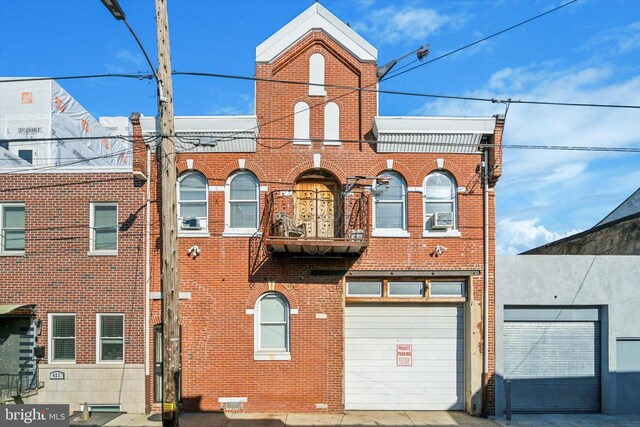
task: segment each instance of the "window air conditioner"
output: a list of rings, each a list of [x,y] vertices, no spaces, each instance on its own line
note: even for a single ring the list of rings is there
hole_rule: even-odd
[[[453,228],[453,212],[436,212],[433,216],[432,225],[432,229],[448,229]]]
[[[199,222],[199,220],[195,217],[188,217],[182,219],[182,229],[187,230],[200,230],[201,228]]]

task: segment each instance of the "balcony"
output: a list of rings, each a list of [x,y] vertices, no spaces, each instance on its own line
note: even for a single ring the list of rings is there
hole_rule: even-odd
[[[327,191],[325,186],[309,185],[308,188],[300,188],[284,191],[272,191],[267,196],[262,226],[262,230],[265,247],[269,252],[316,255],[331,255],[360,254],[369,244],[368,199],[363,192],[344,193],[339,191]]]

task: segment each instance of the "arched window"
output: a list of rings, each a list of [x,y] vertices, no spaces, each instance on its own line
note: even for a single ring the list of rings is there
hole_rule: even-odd
[[[309,63],[309,83],[312,83],[309,87],[309,96],[326,96],[326,91],[324,86],[325,82],[325,60],[322,54],[316,53],[311,55]]]
[[[324,145],[340,145],[340,113],[339,106],[333,102],[329,102],[324,109]]]
[[[289,334],[290,324],[290,310],[288,301],[282,294],[275,292],[268,292],[261,296],[257,301],[254,312],[255,322],[255,358],[259,359],[261,355],[271,359],[274,353],[284,355],[290,352]]]
[[[187,232],[194,232],[208,229],[208,185],[207,180],[200,172],[187,172],[179,177],[178,182],[178,193],[177,197],[178,207],[178,219],[180,231]]]
[[[243,235],[250,235],[256,232],[258,227],[259,189],[259,183],[257,179],[251,172],[245,171],[234,173],[228,180],[225,188],[226,198],[225,233],[231,233]]]
[[[310,145],[310,112],[308,104],[304,102],[298,102],[294,107],[294,144]]]
[[[437,171],[429,174],[425,180],[423,195],[424,201],[424,230],[428,232],[435,231],[457,230],[456,187],[455,179],[449,173]]]
[[[375,203],[374,204],[374,235],[383,236],[394,236],[407,235],[407,189],[405,180],[401,175],[395,172],[385,172],[379,175],[380,179],[375,180],[373,189]]]

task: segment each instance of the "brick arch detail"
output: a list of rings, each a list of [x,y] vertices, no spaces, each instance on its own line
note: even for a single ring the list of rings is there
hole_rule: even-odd
[[[181,160],[177,162],[176,166],[178,175],[186,172],[193,171],[199,172],[203,174],[208,180],[215,179],[216,177],[213,171],[206,163],[193,159],[193,166],[191,170],[187,166],[186,160]]]
[[[247,298],[245,305],[245,309],[254,309],[257,301],[263,294],[270,292],[277,292],[283,295],[288,301],[290,309],[298,309],[299,305],[296,297],[294,293],[281,284],[276,284],[273,291],[269,289],[269,285],[265,282],[254,287],[252,291]]]
[[[293,184],[298,177],[307,171],[316,169],[313,163],[313,158],[298,164],[287,174],[285,181],[287,183]],[[328,160],[321,158],[320,167],[319,169],[323,169],[332,173],[340,182],[342,184],[346,183],[346,174],[342,168],[336,164]]]
[[[245,159],[245,166],[243,170],[251,172],[255,175],[260,183],[263,183],[267,181],[267,176],[263,169],[254,161]],[[224,165],[220,170],[220,185],[224,185],[229,177],[235,172],[241,170],[238,165],[238,161],[235,160]]]
[[[413,178],[412,174],[413,175],[408,167],[402,163],[394,159],[392,171],[400,173],[404,178],[408,186],[412,186],[410,182]],[[376,176],[382,172],[389,171],[386,160],[378,163],[369,169],[368,176]]]
[[[439,169],[436,160],[433,160],[428,162],[420,169],[415,177],[415,181],[414,186],[418,187],[422,187],[424,180],[429,173],[436,171],[445,171],[451,174],[454,178],[456,182],[456,185],[460,185],[460,182],[462,182],[463,176],[462,172],[458,166],[452,162],[445,160],[444,161],[442,169]]]

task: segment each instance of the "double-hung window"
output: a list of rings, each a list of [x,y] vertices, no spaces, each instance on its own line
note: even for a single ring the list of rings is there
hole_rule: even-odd
[[[101,362],[124,363],[124,315],[120,314],[97,314],[98,334],[97,347],[97,361]]]
[[[397,173],[393,172],[384,172],[374,183],[373,190],[375,203],[374,204],[374,225],[373,236],[384,237],[404,237],[408,236],[407,229],[407,188],[406,183],[403,177]]]
[[[55,363],[59,362],[66,363],[75,363],[76,332],[75,323],[75,314],[49,314],[49,363]]]
[[[290,311],[288,302],[285,297],[278,293],[271,292],[265,294],[258,300],[254,314],[255,318],[255,353],[254,358],[257,360],[290,360],[289,335],[289,325]]]
[[[200,172],[189,172],[180,176],[178,184],[178,220],[181,233],[196,233],[199,231],[206,231],[208,228],[208,185],[207,180]]]
[[[25,247],[25,205],[22,203],[5,203],[0,205],[0,253],[11,255],[12,254],[20,254],[24,253]]]
[[[251,235],[257,231],[258,227],[259,189],[259,183],[255,176],[251,173],[246,171],[242,171],[231,176],[227,182],[226,190],[227,202],[226,210],[225,233],[231,235],[235,234],[242,235]]]
[[[423,192],[424,204],[424,230],[426,234],[431,233],[457,233],[456,185],[454,178],[449,173],[436,171],[429,174],[426,178]]]
[[[112,255],[117,254],[118,244],[118,211],[116,203],[91,203],[91,218],[90,253]]]

